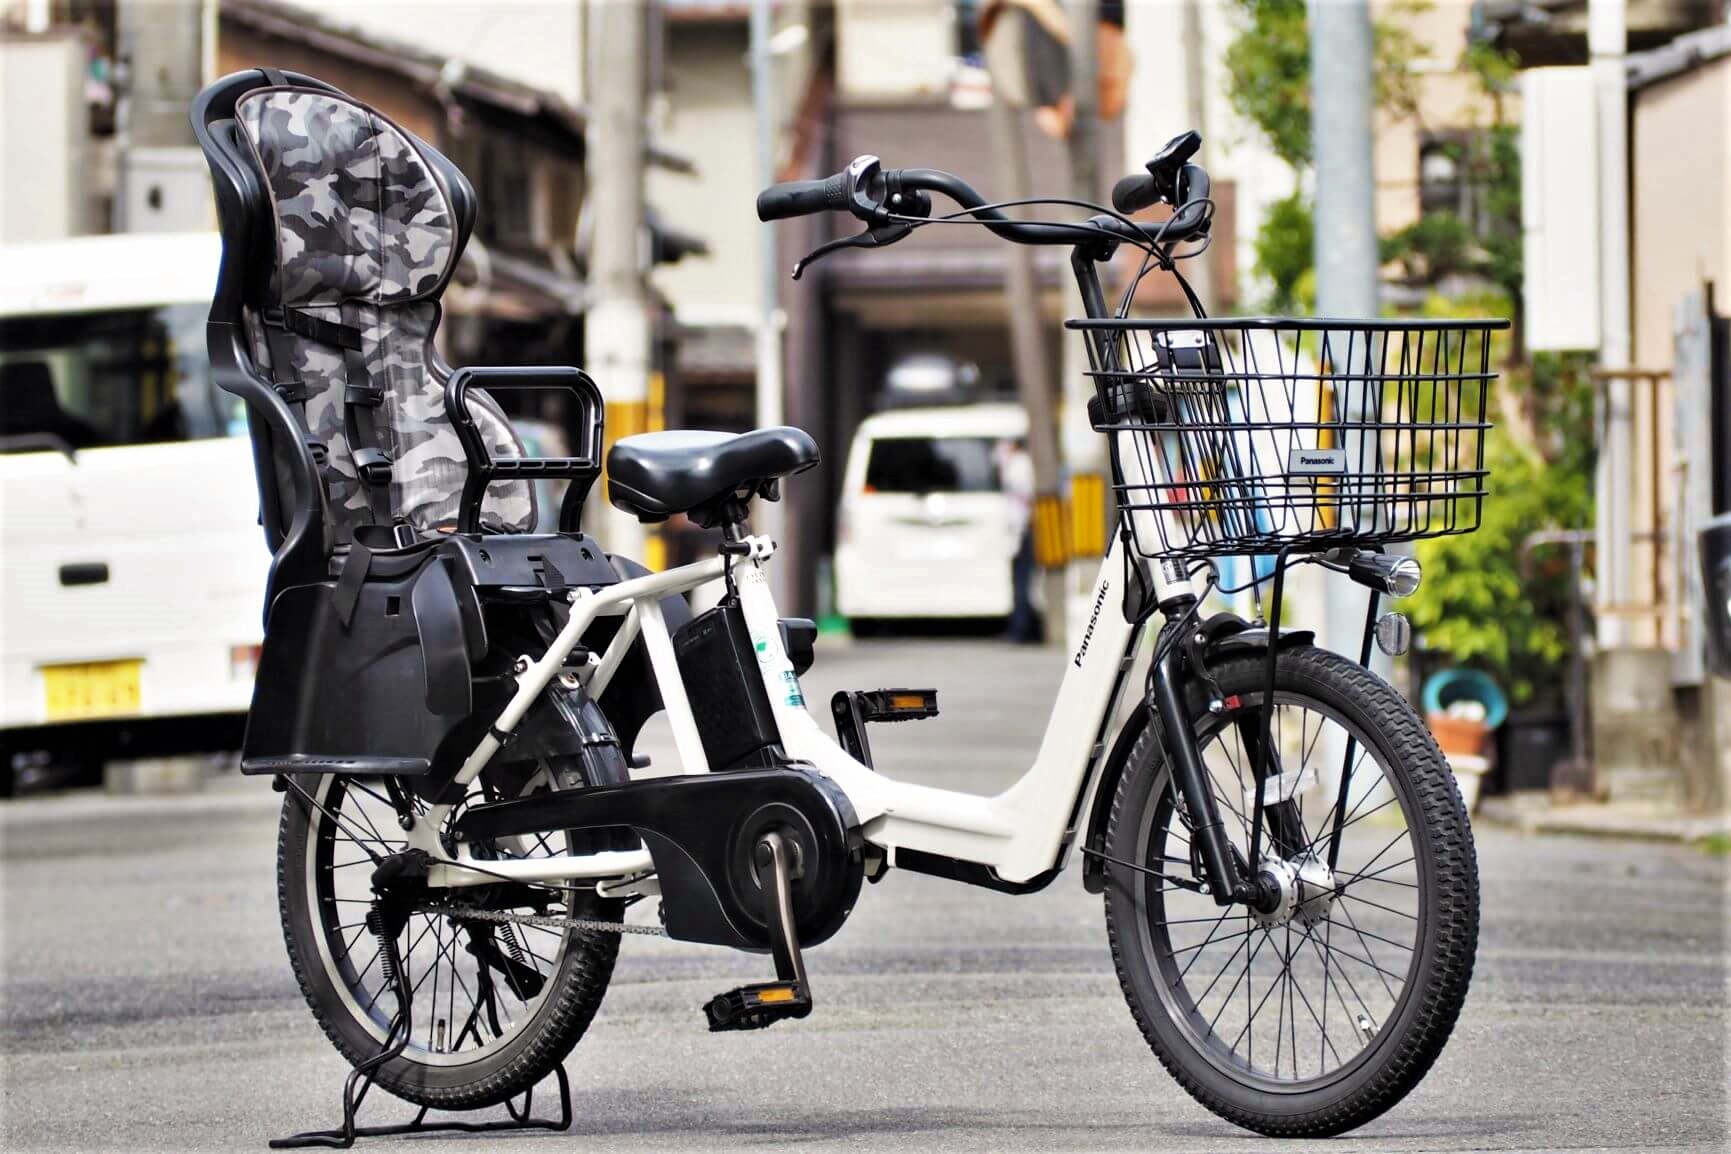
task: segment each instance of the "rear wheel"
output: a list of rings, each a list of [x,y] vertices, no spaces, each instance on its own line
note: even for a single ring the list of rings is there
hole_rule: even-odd
[[[582,1037],[603,998],[618,951],[618,933],[466,920],[435,913],[414,913],[397,942],[412,995],[412,1029],[405,1052],[376,1071],[377,1083],[410,1102],[445,1109],[479,1109],[516,1097],[548,1075]],[[307,1002],[333,1043],[353,1065],[380,1052],[396,1005],[377,941],[366,926],[373,859],[407,847],[383,782],[378,779],[326,777],[304,782],[317,806],[288,791],[279,828],[279,905],[290,958]],[[558,893],[500,886],[458,889],[454,902],[494,910],[620,920],[622,903],[601,899],[590,889]],[[585,787],[588,771],[572,758],[487,767],[473,785],[467,803]],[[570,852],[567,836],[549,833],[476,848],[476,857],[533,857]]]
[[[1127,1001],[1151,1048],[1182,1086],[1208,1109],[1239,1125],[1273,1136],[1326,1137],[1363,1125],[1401,1099],[1428,1072],[1454,1026],[1468,988],[1477,940],[1478,886],[1470,829],[1451,773],[1419,719],[1391,687],[1360,666],[1324,649],[1283,651],[1277,662],[1273,735],[1281,778],[1266,800],[1286,799],[1299,836],[1277,842],[1265,820],[1257,866],[1280,882],[1283,902],[1265,915],[1241,905],[1220,907],[1196,885],[1204,876],[1155,726],[1139,739],[1113,802],[1106,854],[1149,872],[1108,864],[1105,904],[1113,955]],[[1252,853],[1253,751],[1259,748],[1266,678],[1265,657],[1246,654],[1212,670],[1228,704],[1220,715],[1193,707],[1208,779],[1241,869]],[[1349,779],[1344,812],[1337,804],[1342,775]]]

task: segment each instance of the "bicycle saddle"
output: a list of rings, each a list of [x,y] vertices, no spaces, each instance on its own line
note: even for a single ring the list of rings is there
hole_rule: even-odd
[[[657,431],[621,438],[607,454],[608,499],[616,507],[645,521],[661,521],[675,513],[690,513],[699,524],[715,523],[712,515],[726,499],[748,487],[773,500],[772,481],[816,466],[820,455],[814,439],[801,429],[779,426],[739,434],[692,430]]]

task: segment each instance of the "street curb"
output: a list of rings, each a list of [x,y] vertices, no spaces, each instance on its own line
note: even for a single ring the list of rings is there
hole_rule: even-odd
[[[1588,803],[1553,805],[1543,794],[1536,797],[1504,796],[1483,799],[1473,819],[1530,834],[1560,834],[1676,844],[1692,844],[1718,837],[1731,836],[1731,813],[1707,814],[1688,812],[1676,807],[1634,802]]]

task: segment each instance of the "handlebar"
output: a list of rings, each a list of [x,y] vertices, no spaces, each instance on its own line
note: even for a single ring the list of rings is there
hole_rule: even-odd
[[[1015,220],[998,209],[985,207],[990,203],[985,196],[959,177],[941,170],[917,168],[898,170],[904,188],[940,193],[971,212],[971,217],[1002,238],[1024,244],[1078,244],[1102,240],[1102,223],[1109,222],[1114,227],[1103,230],[1117,233],[1120,239],[1125,238],[1121,224],[1108,218],[1097,217],[1083,223],[1028,221]],[[1134,237],[1139,243],[1143,237]]]
[[[769,221],[846,210],[873,228],[890,227],[906,216],[931,215],[924,192],[941,192],[997,235],[1021,244],[1087,244],[1101,240],[1128,240],[1134,244],[1170,244],[1208,234],[1208,172],[1186,162],[1202,144],[1195,132],[1168,143],[1148,164],[1148,171],[1124,177],[1111,191],[1113,207],[1126,216],[1164,201],[1178,209],[1171,221],[1138,221],[1132,225],[1105,213],[1085,221],[1047,221],[1017,220],[988,205],[990,201],[960,176],[933,168],[880,168],[877,156],[859,156],[841,172],[818,180],[790,180],[765,188],[756,199],[757,220]]]
[[[849,173],[845,170],[824,179],[783,182],[771,186],[760,193],[756,203],[759,220],[766,222],[831,210],[848,209]]]
[[[880,247],[900,240],[931,215],[930,193],[944,194],[995,235],[1017,243],[1110,246],[1123,242],[1167,247],[1206,235],[1210,231],[1209,177],[1201,167],[1187,162],[1200,146],[1201,137],[1192,131],[1168,143],[1147,166],[1148,172],[1121,179],[1113,191],[1114,206],[1122,216],[1102,213],[1082,222],[1026,221],[1008,217],[962,178],[936,168],[882,169],[877,156],[859,156],[842,171],[824,179],[784,182],[768,187],[757,197],[757,216],[765,222],[844,209],[866,224],[866,230],[856,236],[828,242],[796,266],[795,276],[813,261],[840,247]],[[1121,217],[1163,201],[1178,210],[1167,221],[1129,222]]]

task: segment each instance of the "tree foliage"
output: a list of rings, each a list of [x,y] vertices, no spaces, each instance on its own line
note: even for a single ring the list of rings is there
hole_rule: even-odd
[[[1515,316],[1517,328],[1497,342],[1493,360],[1504,368],[1487,406],[1492,426],[1486,441],[1489,497],[1477,532],[1422,541],[1415,548],[1427,574],[1419,592],[1402,604],[1432,650],[1492,674],[1521,703],[1556,683],[1570,647],[1566,624],[1572,573],[1566,552],[1554,550],[1523,560],[1524,543],[1538,530],[1582,528],[1592,523],[1594,449],[1592,386],[1582,359],[1543,354],[1520,366],[1521,273],[1520,161],[1516,131],[1504,115],[1503,99],[1514,78],[1515,60],[1489,45],[1472,44],[1462,57],[1462,67],[1476,76],[1490,109],[1489,123],[1467,133],[1453,155],[1469,193],[1470,219],[1454,211],[1434,211],[1383,240],[1383,255],[1418,285],[1474,281],[1495,291],[1448,300],[1434,294],[1423,309],[1428,316]],[[1240,33],[1224,53],[1229,103],[1297,174],[1312,164],[1310,58],[1305,0],[1233,0],[1242,17]],[[1270,207],[1256,238],[1257,271],[1273,285],[1271,308],[1285,312],[1309,307],[1314,291],[1312,210],[1302,186]],[[1376,28],[1376,96],[1382,112],[1421,118],[1412,64],[1423,50],[1401,25],[1409,4],[1389,9]]]
[[[1421,219],[1383,239],[1382,259],[1398,263],[1409,282],[1433,285],[1452,275],[1476,276],[1496,287],[1509,299],[1515,322],[1514,352],[1518,360],[1524,315],[1521,202],[1521,163],[1517,128],[1507,122],[1502,95],[1511,87],[1517,64],[1512,54],[1477,42],[1463,52],[1462,69],[1475,75],[1491,109],[1489,124],[1478,124],[1448,151],[1471,202],[1471,220],[1449,210],[1426,212]]]
[[[1260,131],[1276,155],[1297,171],[1312,163],[1310,52],[1306,0],[1233,0],[1243,19],[1243,27],[1224,52],[1227,97],[1232,108]],[[1416,107],[1416,87],[1412,64],[1423,55],[1423,47],[1404,27],[1403,16],[1419,7],[1415,2],[1396,4],[1388,15],[1373,25],[1377,106],[1398,115],[1410,115]]]
[[[1269,308],[1282,313],[1304,311],[1314,296],[1314,223],[1312,210],[1306,195],[1300,190],[1270,204],[1255,241],[1256,271],[1272,284]]]
[[[1224,52],[1227,97],[1233,109],[1261,132],[1276,155],[1294,169],[1305,168],[1311,161],[1310,88],[1310,59],[1305,0],[1236,0],[1246,24]]]
[[[1517,704],[1557,686],[1559,666],[1568,658],[1570,642],[1566,626],[1571,584],[1577,579],[1565,550],[1553,549],[1522,556],[1528,536],[1543,530],[1583,528],[1593,523],[1592,482],[1594,468],[1593,389],[1584,358],[1541,353],[1530,365],[1508,368],[1492,388],[1508,393],[1537,415],[1541,436],[1525,439],[1512,424],[1499,420],[1493,404],[1486,442],[1487,498],[1477,532],[1422,541],[1414,548],[1426,575],[1419,591],[1402,605],[1431,649],[1446,653],[1452,661],[1484,670],[1506,687]],[[1427,312],[1448,315],[1493,315],[1507,309],[1507,302],[1479,296],[1449,303],[1434,297]]]

